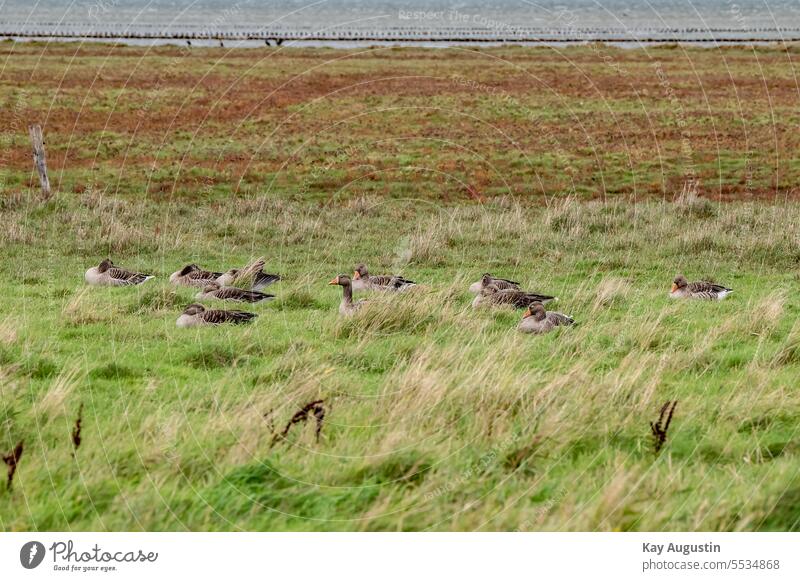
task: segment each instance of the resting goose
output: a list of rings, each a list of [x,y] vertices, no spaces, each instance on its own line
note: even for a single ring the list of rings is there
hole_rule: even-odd
[[[258,316],[257,314],[250,312],[226,310],[208,310],[203,306],[199,304],[190,304],[179,317],[176,322],[177,326],[183,328],[210,325],[217,325],[226,323],[239,324],[248,323]]]
[[[688,282],[686,278],[682,275],[678,275],[673,281],[670,297],[675,298],[688,298],[712,300],[722,300],[734,291],[732,289],[709,282],[704,281]]]
[[[364,305],[367,301],[363,299],[353,302],[353,293],[352,282],[349,276],[344,274],[340,274],[328,283],[330,285],[337,285],[342,286],[343,291],[342,300],[339,307],[339,311],[341,315],[351,315]]]
[[[480,291],[488,286],[493,285],[501,290],[512,289],[520,290],[520,283],[506,279],[494,277],[489,273],[485,273],[480,280],[469,286],[469,291],[476,294],[482,292]]]
[[[519,324],[518,330],[525,333],[542,334],[552,331],[555,327],[574,324],[574,320],[570,317],[562,313],[550,311],[546,311],[541,302],[533,302],[523,314],[523,318]]]
[[[396,275],[370,275],[366,265],[362,263],[357,265],[354,270],[352,282],[352,286],[353,290],[401,291],[406,290],[417,284],[415,282]]]
[[[212,282],[208,284],[194,297],[199,300],[210,299],[226,300],[233,301],[254,303],[275,298],[275,295],[268,294],[257,291],[250,291],[234,287],[224,287],[217,282]]]
[[[217,277],[217,282],[224,286],[229,286],[246,281],[251,290],[259,291],[282,278],[279,275],[266,273],[262,270],[266,262],[262,259],[260,259],[242,269],[231,269]]]
[[[491,305],[511,305],[517,308],[525,308],[534,302],[546,303],[556,299],[556,297],[528,292],[513,288],[501,289],[494,285],[490,284],[481,290],[477,297],[474,299],[472,304],[473,308],[477,308],[486,304]]]
[[[85,280],[89,285],[108,286],[127,286],[138,285],[154,277],[150,275],[134,272],[120,267],[116,267],[110,259],[104,259],[97,267],[93,267],[87,270],[85,274]]]
[[[202,288],[209,283],[217,280],[223,273],[202,270],[197,264],[190,264],[170,275],[170,282],[176,285],[198,287]]]

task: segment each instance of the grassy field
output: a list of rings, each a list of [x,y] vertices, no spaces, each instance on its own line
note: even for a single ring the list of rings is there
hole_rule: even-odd
[[[25,442],[11,490],[0,490],[0,530],[800,530],[800,322],[800,204],[795,202],[797,94],[791,48],[688,50],[678,47],[624,52],[605,47],[469,50],[188,50],[1,43],[0,47],[0,172],[0,245],[0,452]],[[174,322],[195,291],[170,287],[167,276],[190,261],[215,270],[244,264],[260,255],[284,277],[251,327],[178,330]],[[517,333],[518,310],[472,310],[467,286],[487,270],[560,297],[557,306],[579,324],[538,338]],[[363,260],[376,273],[394,271],[422,283],[415,293],[377,297],[352,319],[337,315],[341,290],[325,283]],[[109,255],[118,264],[158,275],[140,288],[86,288],[82,272]],[[36,191],[25,125],[34,119],[44,125],[55,196],[44,202]],[[736,289],[724,303],[672,301],[666,294],[679,271],[691,279],[710,278]],[[666,401],[678,401],[664,448],[656,455],[649,427]],[[324,415],[317,440],[315,418],[283,428],[304,405],[321,399]],[[700,197],[678,195],[695,178]],[[81,415],[81,445],[75,449],[72,433]]]

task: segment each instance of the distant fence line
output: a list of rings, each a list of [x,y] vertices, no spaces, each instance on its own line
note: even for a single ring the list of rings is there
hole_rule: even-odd
[[[611,29],[599,28],[579,28],[557,29],[517,27],[500,29],[466,27],[446,27],[431,29],[416,27],[389,27],[379,30],[353,29],[332,29],[321,31],[297,28],[289,29],[259,29],[248,27],[230,27],[212,31],[191,25],[173,25],[168,28],[160,28],[155,26],[137,25],[135,29],[123,24],[108,24],[101,28],[80,24],[46,23],[30,24],[0,21],[0,38],[38,38],[192,40],[274,41],[278,44],[288,41],[367,42],[466,42],[499,43],[519,42],[526,43],[555,42],[758,42],[780,41],[793,42],[800,41],[800,28],[686,28],[678,29],[656,28]]]

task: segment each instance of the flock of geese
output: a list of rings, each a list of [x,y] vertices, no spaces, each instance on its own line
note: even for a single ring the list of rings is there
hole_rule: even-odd
[[[199,288],[195,298],[199,301],[231,301],[243,303],[256,303],[273,299],[275,295],[264,293],[263,289],[282,278],[278,275],[264,272],[265,260],[259,259],[250,265],[221,272],[207,271],[195,264],[190,264],[169,276],[172,285]],[[521,332],[537,334],[547,333],[557,327],[574,324],[575,320],[563,313],[545,310],[544,305],[558,297],[523,290],[518,282],[493,276],[487,273],[469,287],[469,291],[477,295],[472,303],[473,308],[506,305],[525,310],[518,327]],[[403,292],[418,286],[415,282],[397,275],[371,275],[364,263],[355,267],[352,277],[341,273],[328,283],[342,287],[342,298],[338,310],[343,317],[351,315],[368,303],[367,299],[354,300],[354,291]],[[238,310],[208,309],[198,302],[189,305],[177,319],[176,326],[184,328],[227,323],[238,324],[250,322],[257,317],[256,313]],[[109,258],[86,271],[85,280],[89,285],[108,286],[131,286],[141,284],[155,277],[114,265]],[[670,294],[671,298],[721,300],[733,292],[731,288],[705,281],[689,282],[682,274],[674,278]]]

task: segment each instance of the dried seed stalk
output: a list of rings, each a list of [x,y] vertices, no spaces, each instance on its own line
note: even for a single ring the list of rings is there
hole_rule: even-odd
[[[667,401],[661,408],[658,421],[654,423],[650,421],[651,432],[653,437],[655,454],[658,454],[667,440],[667,434],[673,415],[676,406],[678,402],[676,401]]]
[[[10,490],[12,486],[13,480],[16,470],[18,464],[23,452],[23,441],[20,441],[9,455],[3,456],[3,460],[8,467],[7,476],[7,488]]]
[[[293,425],[298,423],[307,421],[312,414],[316,421],[316,426],[315,435],[317,443],[320,436],[324,418],[325,417],[324,400],[315,400],[305,405],[297,412],[291,418],[281,433],[277,434],[273,437],[272,446],[280,439],[285,439]]]
[[[72,441],[74,446],[76,450],[80,447],[82,439],[81,438],[82,423],[83,403],[81,403],[79,409],[77,418],[75,422],[75,425],[72,431]]]

